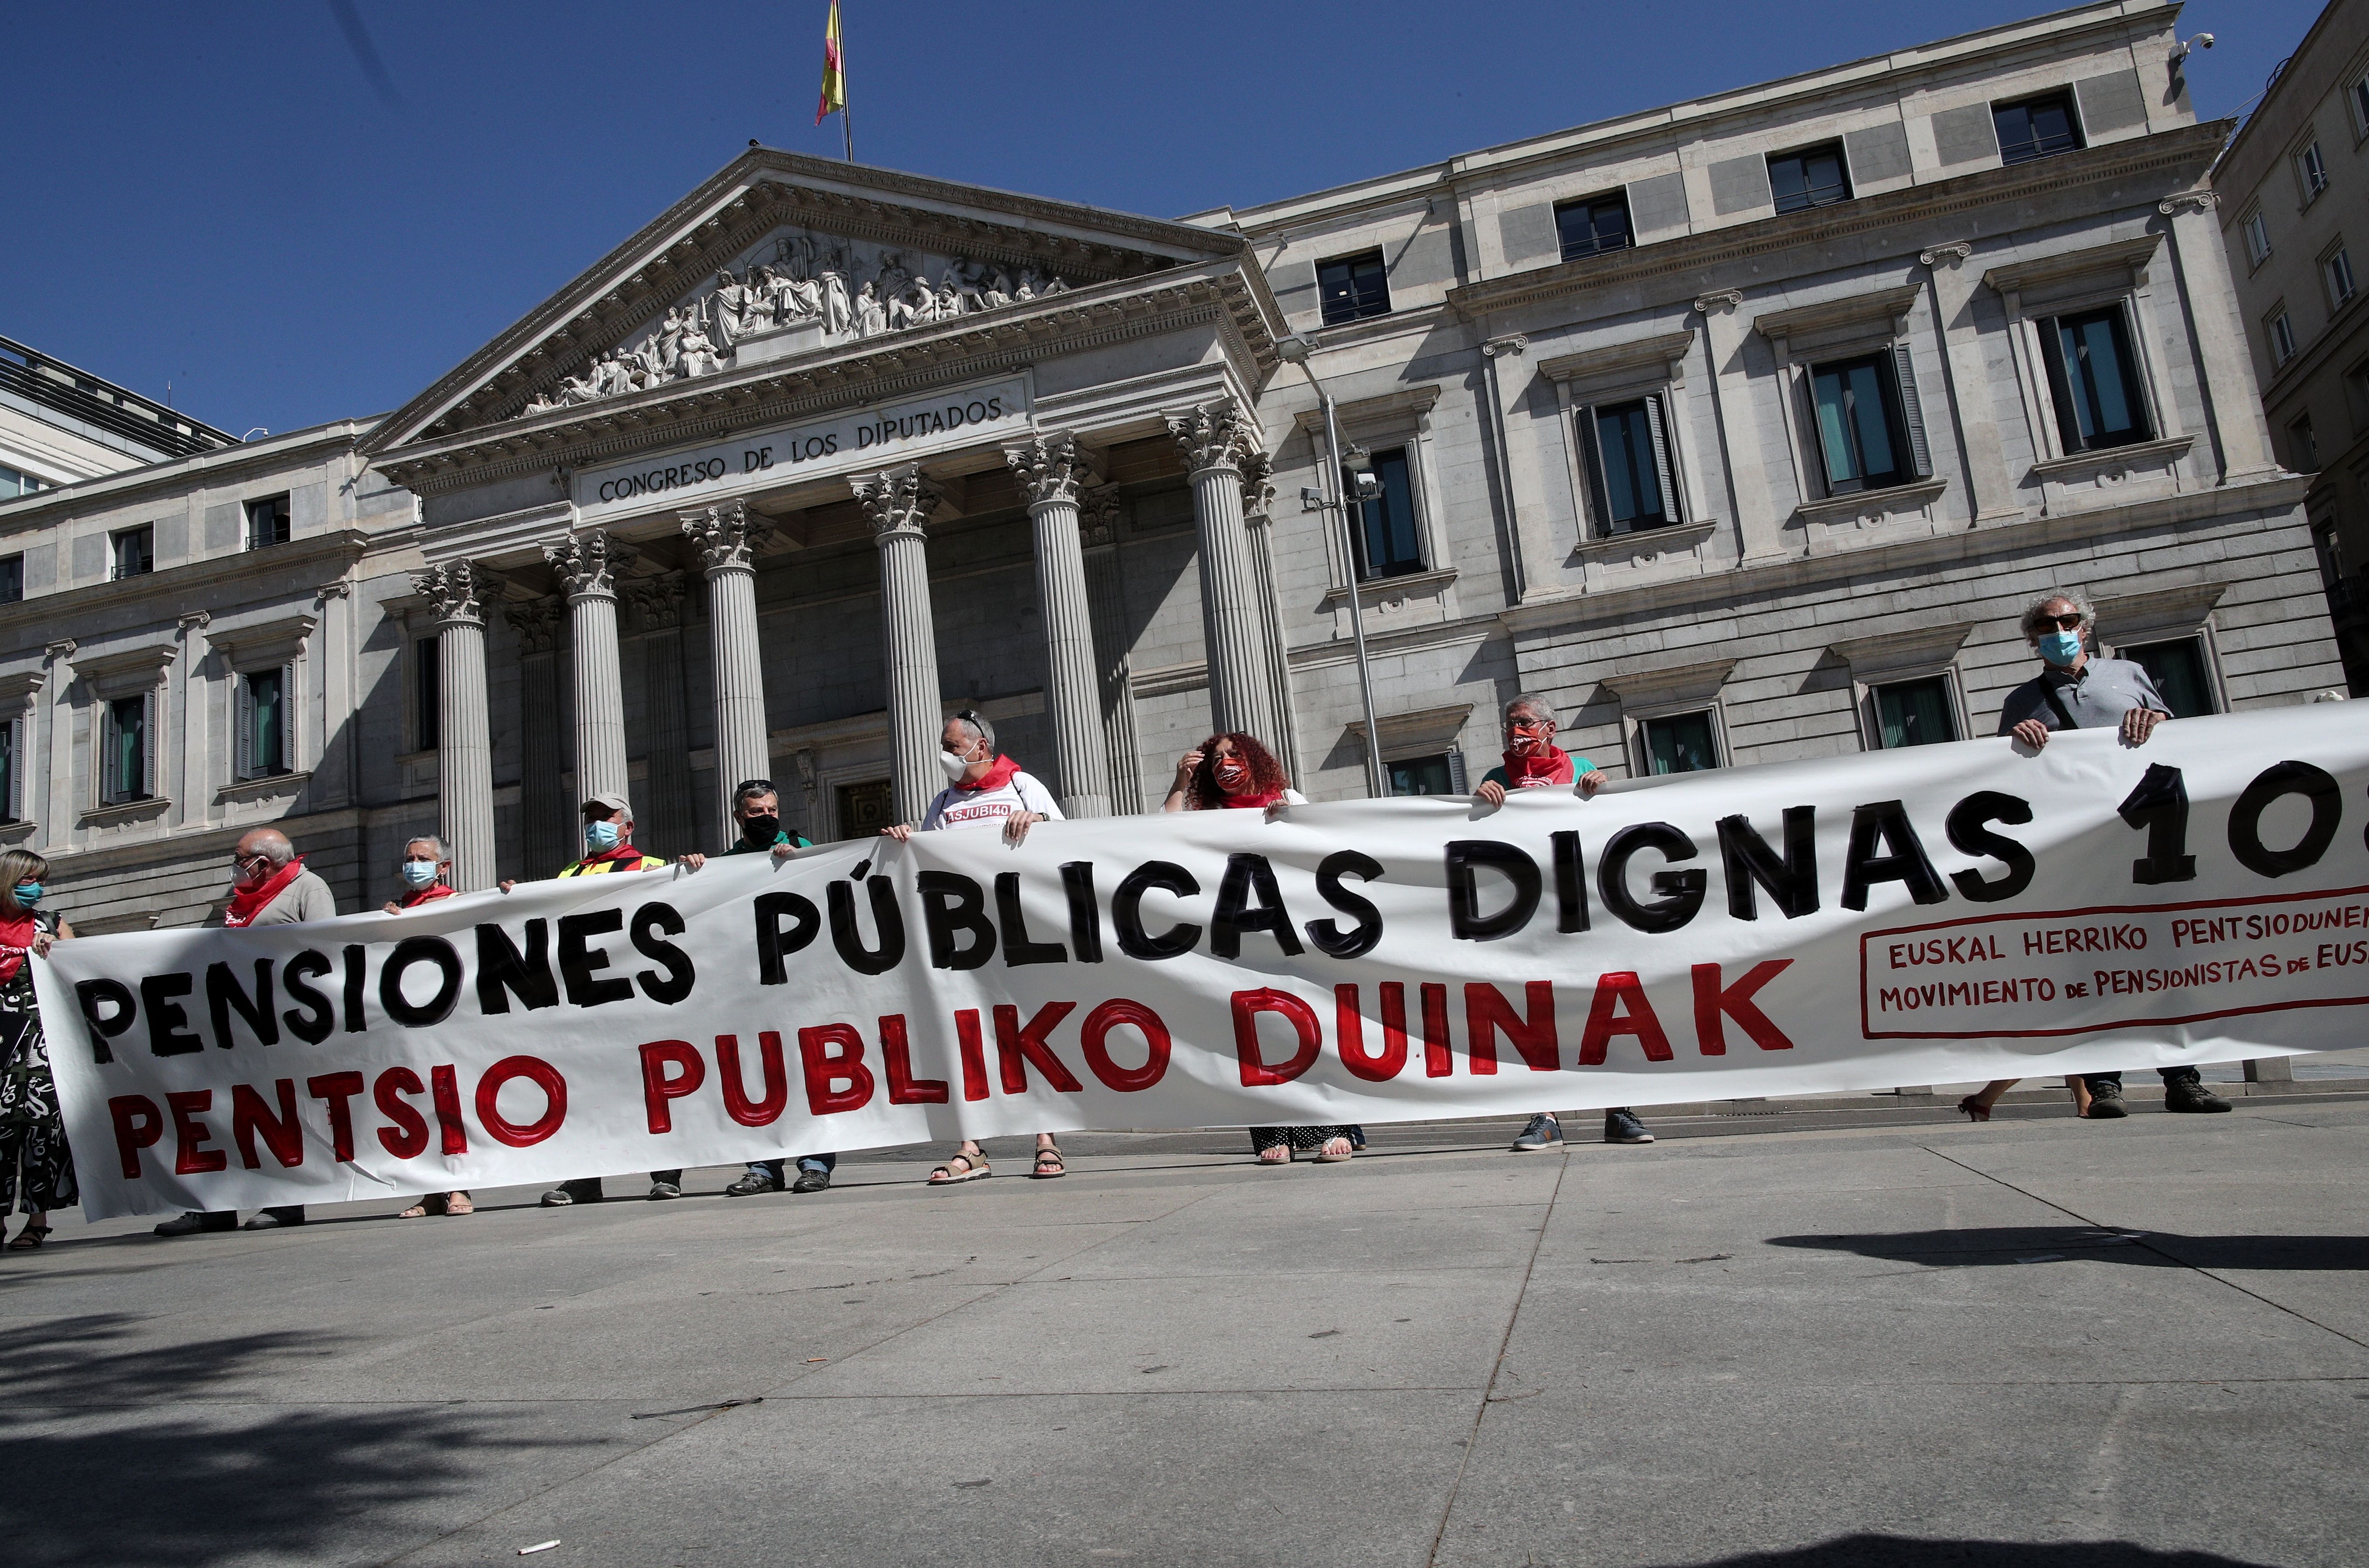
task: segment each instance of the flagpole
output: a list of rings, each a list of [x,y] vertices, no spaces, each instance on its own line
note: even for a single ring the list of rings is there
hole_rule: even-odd
[[[843,103],[840,110],[842,120],[846,161],[853,163],[852,127],[852,113]]]

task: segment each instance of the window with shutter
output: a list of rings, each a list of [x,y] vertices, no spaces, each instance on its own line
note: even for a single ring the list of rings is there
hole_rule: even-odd
[[[1916,374],[1909,346],[1905,343],[1894,344],[1897,390],[1916,478],[1928,478],[1933,471],[1930,451],[1921,410]]]
[[[1661,396],[1653,395],[1627,402],[1589,406],[1581,409],[1583,453],[1587,465],[1597,536],[1608,537],[1680,521]]]
[[[235,712],[234,727],[235,743],[235,777],[242,781],[254,776],[255,763],[253,742],[255,728],[255,694],[251,677],[241,676],[235,682]]]
[[[24,721],[21,716],[0,724],[0,820],[15,822],[22,819],[19,789],[20,760]]]
[[[1919,477],[1919,456],[1925,445],[1920,420],[1912,429],[1903,406],[1905,356],[1887,350],[1812,366],[1807,380],[1812,414],[1828,495],[1839,496],[1906,484]],[[1929,469],[1929,454],[1924,455],[1923,466]]]
[[[155,794],[156,772],[155,767],[156,693],[153,689],[138,698],[140,719],[139,778],[132,798],[151,799]]]
[[[281,666],[279,672],[281,718],[279,730],[279,743],[272,763],[276,772],[284,774],[295,772],[296,684],[293,662]]]

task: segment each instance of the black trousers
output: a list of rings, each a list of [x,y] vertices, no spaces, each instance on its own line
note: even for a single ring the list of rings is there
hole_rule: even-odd
[[[560,1185],[578,1202],[604,1201],[603,1178],[579,1178],[563,1182]],[[679,1185],[682,1172],[679,1169],[669,1171],[654,1171],[647,1173],[653,1183],[666,1183]]]
[[[2180,1067],[2157,1070],[2167,1086],[2183,1081],[2201,1080],[2201,1075],[2195,1067]],[[2097,1086],[2102,1083],[2109,1083],[2118,1088],[2122,1086],[2123,1074],[2119,1071],[2106,1073],[2080,1075],[2094,1093]]]

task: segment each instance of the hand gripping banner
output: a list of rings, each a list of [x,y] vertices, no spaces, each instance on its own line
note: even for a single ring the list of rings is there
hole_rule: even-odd
[[[2234,1059],[2358,1045],[2369,1005],[2369,727],[2351,703],[2169,723],[2137,749],[2103,731],[2061,733],[2036,757],[1998,738],[1627,783],[1584,800],[1567,786],[1523,792],[1496,810],[1454,797],[1052,822],[1009,847],[994,830],[946,831],[666,870],[543,882],[308,925],[113,935],[60,943],[35,975],[88,1215],[334,1201],[1045,1130],[1389,1121],[1849,1090]]]

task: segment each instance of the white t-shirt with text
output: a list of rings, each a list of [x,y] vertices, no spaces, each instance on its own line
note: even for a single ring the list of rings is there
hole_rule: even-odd
[[[950,786],[934,796],[921,825],[921,830],[1001,826],[1014,810],[1028,810],[1056,821],[1064,816],[1048,790],[1030,773],[1018,770],[1002,785],[973,792],[959,791]]]

